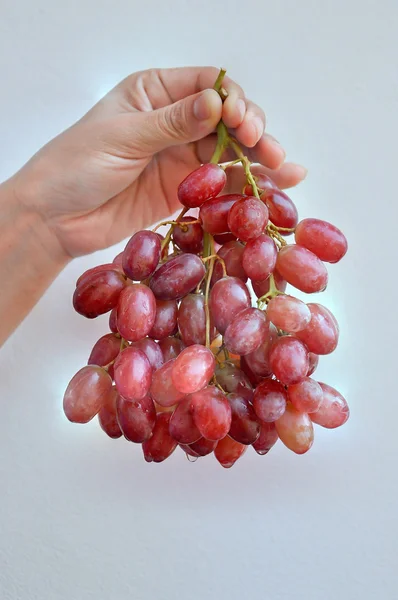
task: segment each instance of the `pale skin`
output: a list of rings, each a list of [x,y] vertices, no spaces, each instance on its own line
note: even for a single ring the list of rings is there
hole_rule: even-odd
[[[179,208],[176,192],[179,183],[193,170],[210,159],[215,147],[215,128],[221,117],[253,162],[258,163],[254,170],[267,173],[281,189],[296,186],[306,176],[306,169],[297,164],[285,162],[285,153],[282,147],[265,129],[265,117],[262,109],[245,97],[243,90],[233,80],[226,78],[222,84],[229,94],[224,104],[212,87],[219,71],[214,66],[176,69],[153,69],[133,74],[113,89],[79,121],[44,147],[16,174],[0,186],[0,279],[3,283],[0,298],[0,346],[4,342],[30,311],[51,283],[71,259],[111,246],[139,230],[167,217]],[[227,192],[240,192],[244,183],[242,167],[231,167]],[[227,154],[223,160],[235,157]]]

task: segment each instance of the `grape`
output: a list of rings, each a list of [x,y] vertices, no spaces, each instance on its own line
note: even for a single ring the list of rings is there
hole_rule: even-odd
[[[123,251],[116,255],[112,262],[112,264],[117,265],[117,266],[122,268],[123,260]]]
[[[120,428],[117,420],[116,409],[116,404],[118,397],[117,390],[113,389],[109,395],[106,399],[105,403],[99,411],[98,416],[99,423],[102,429],[109,437],[113,439],[117,439],[122,436],[122,432]]]
[[[173,242],[184,252],[198,254],[202,252],[203,248],[203,230],[200,223],[192,223],[194,224],[180,226],[175,224],[173,231]],[[189,217],[183,217],[177,222],[182,223],[191,222],[195,219]]]
[[[259,174],[254,176],[256,184],[258,190],[262,191],[270,189],[279,191],[276,185],[271,178],[264,174]],[[251,184],[246,184],[243,192],[247,195],[254,195],[254,191]]]
[[[215,373],[219,385],[228,393],[236,393],[243,396],[248,399],[251,400],[253,393],[252,386],[248,378],[242,370],[232,364],[226,362],[217,365]]]
[[[172,379],[172,370],[175,363],[175,358],[168,361],[159,369],[153,374],[150,392],[153,399],[160,405],[165,407],[169,407],[174,405],[181,401],[185,394],[177,390],[174,385]]]
[[[145,338],[133,343],[132,346],[141,350],[146,356],[151,366],[154,371],[158,370],[163,364],[164,360],[162,351],[157,343],[153,340],[149,338]]]
[[[266,323],[266,336],[263,342],[252,352],[246,355],[246,362],[252,372],[262,377],[269,377],[272,373],[269,361],[269,354],[271,346],[278,337],[276,327],[268,321]]]
[[[215,243],[220,245],[221,246],[225,245],[227,243],[232,241],[236,241],[237,238],[232,233],[229,232],[218,234],[213,235]]]
[[[68,385],[64,395],[63,404],[64,413],[70,421],[78,423],[87,423],[96,415],[105,404],[109,395],[112,393],[112,380],[106,371],[98,366],[91,365],[82,368],[76,373]]]
[[[239,443],[228,436],[219,441],[214,451],[215,456],[218,461],[224,468],[228,468],[232,467],[239,458],[243,455],[247,448],[247,446]]]
[[[119,396],[117,403],[117,417],[120,428],[127,440],[136,443],[141,443],[147,440],[151,437],[156,421],[156,411],[153,401],[149,395],[145,395],[142,399],[133,401],[127,400]]]
[[[148,287],[142,284],[134,284],[126,287],[120,295],[117,311],[117,325],[120,333],[124,339],[134,342],[139,340],[148,335],[154,324],[156,316],[156,301],[154,295]]]
[[[157,298],[166,300],[179,299],[183,297],[193,290],[201,281],[205,274],[205,268],[203,263],[199,257],[193,254],[182,254],[171,259],[160,267],[153,275],[150,282],[150,287]]]
[[[253,401],[253,408],[258,418],[265,422],[273,422],[282,416],[285,411],[287,398],[286,392],[283,386],[277,381],[270,379],[266,379],[257,386],[254,392]]]
[[[261,281],[257,281],[253,280],[252,283],[253,290],[257,297],[257,299],[267,294],[270,290],[270,278],[265,279],[267,280]],[[287,283],[278,272],[275,268],[272,274],[273,274],[275,285],[278,290],[285,293]]]
[[[314,435],[313,426],[310,417],[305,413],[298,412],[292,405],[288,405],[285,412],[275,424],[278,435],[281,440],[289,449],[298,454],[303,454],[309,450],[313,443]]]
[[[181,400],[171,417],[169,428],[170,434],[176,441],[182,444],[192,444],[201,438],[201,434],[193,419],[191,396],[189,396]]]
[[[84,277],[76,287],[73,297],[73,305],[76,312],[88,318],[94,318],[109,311],[115,307],[122,291],[125,286],[125,277],[116,271],[108,270],[104,270]]]
[[[216,441],[226,436],[230,428],[232,415],[231,408],[226,396],[217,388],[213,386],[207,386],[207,387],[193,394],[189,397],[191,403],[193,418],[195,424],[203,437],[209,440]]]
[[[247,356],[242,356],[240,360],[240,367],[247,377],[252,385],[255,386],[263,380],[264,378],[263,376],[259,375],[253,371],[252,370],[247,360],[247,357],[251,355],[245,355]]]
[[[239,279],[235,277],[226,277],[216,282],[210,293],[209,307],[213,322],[217,330],[223,335],[229,324],[240,311],[251,306],[251,301],[249,291],[243,282]]]
[[[308,293],[320,292],[326,289],[328,280],[328,276],[327,271],[324,265],[317,256],[307,249],[297,245],[286,245],[279,251],[277,260],[276,267],[283,278],[289,283],[301,291]]]
[[[198,294],[188,294],[181,302],[178,312],[178,325],[181,337],[185,345],[200,344],[204,345],[206,342],[206,325],[205,300],[203,296]]]
[[[279,295],[270,299],[267,308],[267,318],[277,327],[287,332],[292,333],[303,330],[309,323],[311,319],[311,314],[310,310],[306,304],[293,296],[287,295]]]
[[[243,198],[243,196],[239,194],[233,194],[229,195],[224,195],[209,201],[202,205],[199,214],[199,218],[202,222],[202,226],[205,231],[213,235],[217,234],[221,234],[229,232],[228,221],[228,215],[231,208],[237,201]]]
[[[278,439],[278,436],[274,422],[268,423],[262,421],[260,435],[257,440],[253,443],[253,447],[256,452],[260,455],[264,455],[268,453],[270,449],[274,446]]]
[[[92,350],[88,360],[88,365],[97,365],[103,367],[109,364],[116,358],[119,353],[121,344],[120,339],[111,333],[103,336],[97,341]]]
[[[160,260],[161,248],[161,242],[158,235],[154,232],[150,231],[139,231],[133,235],[127,244],[123,254],[123,268],[125,273],[131,280],[138,281],[142,281],[148,278],[155,270]]]
[[[200,439],[193,443],[188,446],[192,453],[196,454],[196,456],[205,456],[213,452],[217,444],[217,441],[208,440],[202,437]]]
[[[267,234],[263,234],[254,239],[250,240],[245,247],[242,258],[242,262],[245,273],[250,277],[252,281],[263,281],[267,279],[274,270],[277,258],[277,249],[274,241]]]
[[[275,342],[270,350],[269,360],[272,371],[279,381],[286,385],[297,383],[305,377],[308,371],[309,366],[308,351],[302,342],[295,337],[285,336],[280,338]]]
[[[308,307],[311,313],[311,320],[305,329],[297,333],[297,337],[305,343],[310,352],[320,355],[328,354],[334,351],[337,346],[339,338],[339,329],[337,321],[331,312],[325,306],[315,303],[309,303]]]
[[[172,371],[172,380],[176,389],[185,394],[190,394],[198,391],[204,388],[213,375],[215,370],[215,359],[211,351],[207,348],[199,344],[195,344],[184,349],[176,359]]]
[[[318,355],[311,352],[309,352],[309,368],[307,374],[308,377],[314,373],[318,365],[319,361],[319,357]]]
[[[239,278],[245,283],[248,277],[242,265],[242,256],[245,249],[244,245],[237,241],[231,241],[222,246],[217,253],[224,261],[227,274],[230,276]],[[214,267],[212,279],[211,281],[212,285],[217,281],[223,277],[223,268],[220,261],[216,260]]]
[[[231,208],[228,215],[228,229],[237,237],[243,241],[247,242],[257,237],[262,233],[268,222],[268,209],[261,201],[254,197],[248,196],[237,201]]]
[[[146,396],[150,388],[152,375],[152,367],[147,357],[143,351],[134,347],[129,347],[122,351],[118,356],[114,365],[114,378],[117,389],[121,396],[129,400],[139,400]]]
[[[104,272],[112,271],[112,272],[124,274],[122,267],[114,263],[108,263],[106,264],[99,265],[88,270],[83,273],[78,279],[76,283],[76,287],[83,283],[86,279],[90,280],[93,275]]]
[[[234,318],[225,331],[224,342],[228,350],[235,354],[241,355],[245,355],[255,351],[266,339],[269,328],[267,327],[265,314],[261,310],[254,308],[247,308],[242,311]]]
[[[226,182],[226,175],[224,170],[216,164],[209,163],[203,165],[188,175],[180,184],[178,188],[178,197],[180,202],[185,206],[189,208],[199,207],[206,201],[218,195],[224,187]]]
[[[269,211],[269,219],[276,227],[292,229],[296,227],[298,220],[298,214],[296,206],[293,202],[285,193],[280,190],[273,190],[267,189],[261,195],[261,199],[266,205]],[[288,235],[290,232],[280,232],[284,235]]]
[[[158,413],[156,417],[156,423],[151,437],[146,441],[142,445],[145,460],[148,462],[153,462],[158,463],[164,461],[172,454],[178,444],[171,436],[169,432],[169,422],[171,417],[171,413]]]
[[[109,320],[109,329],[114,333],[118,333],[117,324],[117,307],[114,307],[110,313]]]
[[[309,377],[305,377],[302,381],[296,384],[289,386],[288,391],[288,398],[296,410],[300,412],[309,413],[317,411],[321,405],[323,398],[323,392],[321,386],[314,380]]]
[[[303,219],[297,226],[295,233],[295,240],[298,245],[306,248],[311,251],[319,258],[323,261],[331,263],[336,263],[342,259],[346,253],[348,248],[347,240],[342,232],[335,226],[325,221],[311,218]]]
[[[154,401],[155,408],[157,413],[160,412],[175,412],[173,411],[177,408],[177,404],[170,406],[164,407]]]
[[[344,397],[334,388],[324,383],[319,383],[320,386],[323,392],[323,400],[318,410],[309,415],[313,422],[326,428],[332,429],[341,426],[348,420],[350,412],[348,405]]]
[[[177,325],[178,306],[176,300],[162,300],[156,299],[156,314],[154,323],[148,335],[152,338],[159,340],[166,338],[175,332]]]
[[[260,434],[260,424],[257,419],[253,408],[249,401],[243,396],[238,393],[230,393],[228,396],[228,400],[231,407],[232,419],[229,434],[233,439],[243,444],[248,445],[254,443]]]
[[[184,343],[180,339],[173,337],[168,337],[161,340],[160,339],[158,344],[162,351],[164,360],[165,363],[172,359],[176,358],[182,351],[185,347]]]

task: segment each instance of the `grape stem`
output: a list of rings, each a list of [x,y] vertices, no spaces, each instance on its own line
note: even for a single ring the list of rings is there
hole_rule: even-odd
[[[164,221],[160,223],[154,228],[153,227],[152,232],[156,232],[160,227],[168,225],[172,225],[174,226],[178,225],[180,229],[184,230],[182,231],[187,231],[188,225],[191,225],[201,223],[200,219],[195,219],[195,220],[183,222],[176,221],[170,220],[172,221]]]
[[[268,303],[270,299],[279,295],[285,295],[285,293],[279,290],[276,286],[274,275],[271,273],[270,278],[269,276],[270,286],[269,291],[258,299],[257,301],[258,307],[259,307],[265,303],[266,304]]]
[[[165,248],[170,244],[172,233],[175,225],[174,224],[181,220],[184,215],[188,212],[188,208],[184,207],[177,217],[176,221],[171,225],[164,239],[161,244],[161,254]]]
[[[215,254],[207,256],[201,260],[203,261],[201,262],[205,263],[209,260],[213,259],[218,260],[221,264],[223,271],[223,277],[226,277],[227,275],[226,266],[224,261],[219,255]]]

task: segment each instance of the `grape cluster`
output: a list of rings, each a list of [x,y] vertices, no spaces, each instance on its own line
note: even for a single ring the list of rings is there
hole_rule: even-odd
[[[155,231],[139,231],[129,240],[124,251],[110,264],[101,265],[86,272],[78,279],[73,298],[74,309],[88,319],[109,312],[109,332],[96,342],[86,365],[71,380],[64,395],[64,412],[71,422],[86,423],[98,415],[100,426],[112,438],[124,437],[129,441],[141,444],[146,461],[162,462],[179,446],[193,460],[213,452],[222,467],[231,467],[251,444],[258,454],[266,454],[279,439],[294,453],[303,454],[312,446],[314,435],[313,423],[330,429],[344,424],[349,415],[348,403],[337,390],[312,378],[320,356],[331,353],[337,347],[339,332],[337,321],[328,309],[317,303],[306,303],[285,292],[288,284],[306,293],[321,292],[327,287],[328,275],[324,263],[336,263],[346,254],[347,242],[341,231],[325,221],[314,219],[299,220],[293,201],[264,174],[253,178],[248,160],[238,151],[238,158],[245,168],[247,184],[241,194],[223,195],[229,165],[212,162],[197,169],[180,184],[177,193],[183,209],[177,220],[165,223],[170,226],[165,237]],[[249,284],[257,297],[257,306],[253,306]],[[285,240],[294,233],[295,244]]]

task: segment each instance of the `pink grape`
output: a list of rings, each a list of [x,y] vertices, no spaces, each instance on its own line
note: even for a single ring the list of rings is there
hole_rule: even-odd
[[[190,173],[180,184],[178,188],[178,197],[180,202],[185,206],[189,208],[199,207],[206,201],[218,195],[224,187],[226,182],[226,175],[224,170],[216,164],[207,163]]]
[[[347,240],[342,232],[336,227],[328,222],[312,218],[308,218],[301,221],[297,226],[295,232],[295,240],[298,245],[306,248],[314,253],[317,257],[323,261],[331,263],[336,263],[342,259],[346,253],[348,248]]]
[[[145,395],[142,399],[133,401],[127,400],[119,396],[117,403],[117,417],[120,428],[127,440],[136,443],[142,443],[150,438],[154,429],[156,421],[156,411],[153,401],[149,395]]]
[[[189,445],[189,449],[198,456],[205,456],[213,452],[217,444],[217,441],[208,440],[202,437],[200,439],[193,443]]]
[[[206,342],[206,325],[205,300],[203,296],[198,294],[190,294],[182,299],[178,312],[178,325],[181,337],[185,345],[188,346],[195,344],[200,344],[204,345]],[[212,328],[212,337],[214,337],[214,328]]]
[[[252,444],[255,451],[260,455],[264,455],[268,453],[278,440],[278,434],[276,430],[275,423],[273,422],[270,423],[262,422],[261,427],[260,435],[256,441]]]
[[[109,311],[115,307],[118,302],[121,293],[125,286],[125,277],[117,271],[109,270],[104,270],[84,277],[76,287],[73,297],[73,305],[76,312],[88,318],[94,318]]]
[[[224,390],[229,393],[237,393],[250,400],[253,394],[252,386],[249,379],[241,369],[230,363],[225,362],[217,365],[215,373],[216,375],[217,381]]]
[[[203,437],[209,440],[217,441],[226,436],[230,428],[232,416],[231,408],[226,396],[216,386],[207,386],[207,387],[193,394],[189,397],[191,403],[193,418],[195,424]]]
[[[169,427],[170,435],[178,442],[182,444],[191,444],[197,441],[202,437],[201,433],[195,423],[193,417],[191,396],[186,396],[178,405],[171,417]]]
[[[270,189],[279,191],[276,185],[271,178],[264,174],[259,174],[254,177],[258,190],[262,191]],[[246,184],[244,189],[244,193],[249,196],[254,195],[254,191],[251,184]]]
[[[192,222],[188,225],[175,225],[173,231],[173,242],[184,252],[198,254],[203,251],[203,230],[200,223],[192,223],[196,219],[189,217],[182,217],[178,222],[182,224]]]
[[[261,199],[266,205],[269,211],[269,219],[276,227],[292,229],[296,227],[298,220],[298,213],[295,205],[288,195],[279,190],[266,189],[261,195]],[[282,235],[287,235],[290,233],[281,231]]]
[[[158,269],[151,278],[150,287],[157,299],[167,300],[180,299],[196,288],[203,278],[205,274],[205,266],[199,257],[193,254],[181,254],[169,260]]]
[[[271,375],[272,371],[269,360],[270,349],[278,336],[277,331],[274,325],[268,321],[266,323],[266,336],[263,342],[252,352],[246,355],[246,360],[252,372],[262,377],[267,377]]]
[[[106,264],[102,264],[87,270],[79,277],[76,283],[76,287],[83,283],[84,281],[88,279],[90,280],[92,276],[99,273],[111,271],[115,273],[121,273],[124,277],[124,273],[122,267],[114,263],[108,263]]]
[[[249,276],[252,281],[263,281],[267,279],[273,271],[274,271],[277,259],[277,251],[275,243],[267,234],[262,234],[247,243],[243,253],[242,262],[245,273]]]
[[[226,277],[216,282],[210,293],[209,307],[213,322],[217,330],[222,334],[224,334],[229,324],[242,310],[251,306],[251,300],[249,292],[244,283],[239,279],[235,277]]]
[[[286,392],[283,386],[277,381],[270,379],[265,379],[256,387],[253,398],[253,406],[255,413],[260,420],[266,422],[273,422],[282,416],[285,411],[287,398]]]
[[[260,434],[260,424],[257,418],[252,405],[250,403],[245,397],[238,393],[230,393],[228,396],[228,400],[231,407],[232,420],[229,435],[235,440],[243,444],[248,445],[254,443]]]
[[[308,307],[311,313],[311,319],[308,325],[302,330],[295,335],[305,343],[309,351],[319,355],[324,355],[333,352],[337,346],[339,338],[339,326],[333,314],[324,306],[316,303],[309,303]]]
[[[162,300],[156,299],[156,314],[154,323],[148,335],[154,339],[160,340],[171,335],[175,332],[177,325],[178,306],[176,300]]]
[[[162,462],[168,458],[173,452],[177,446],[177,442],[172,438],[169,432],[169,422],[171,417],[171,413],[158,413],[156,417],[156,423],[151,437],[146,441],[142,445],[145,460],[148,462],[153,462],[157,463]]]
[[[269,329],[266,322],[266,316],[261,310],[254,308],[248,308],[238,313],[228,326],[225,332],[224,339],[224,343],[228,350],[234,354],[241,355],[245,355],[255,351],[265,340]]]
[[[318,365],[319,361],[319,357],[318,355],[311,352],[309,352],[309,368],[307,374],[308,377],[312,375],[315,371]]]
[[[247,196],[237,201],[230,209],[228,217],[228,229],[237,237],[243,241],[247,242],[258,237],[262,233],[268,222],[268,209],[261,201],[256,198],[251,196]]]
[[[223,245],[217,252],[218,256],[223,259],[225,264],[227,275],[241,279],[245,283],[248,277],[242,265],[242,258],[245,247],[243,244],[238,241],[232,241]],[[216,260],[215,262],[212,279],[212,286],[217,281],[223,277],[223,268],[220,261]]]
[[[313,444],[314,436],[313,426],[310,417],[305,413],[298,412],[292,405],[288,405],[285,412],[275,423],[276,429],[279,437],[286,447],[298,454],[303,454],[309,450]]]
[[[239,194],[232,194],[230,195],[224,195],[208,201],[202,205],[199,214],[199,218],[202,222],[202,226],[205,231],[213,235],[226,233],[229,232],[228,219],[228,215],[231,208],[237,201],[243,198],[243,196]]]
[[[242,356],[240,362],[240,367],[247,377],[252,385],[255,386],[263,380],[264,378],[263,376],[259,375],[252,370],[250,365],[247,360],[247,358],[251,355],[245,355],[247,356]]]
[[[281,248],[278,254],[276,265],[277,270],[286,281],[298,289],[306,293],[311,293],[320,292],[326,289],[328,281],[328,276],[326,268],[322,262],[317,256],[307,249],[297,245],[288,245]]]
[[[331,429],[341,426],[348,420],[350,414],[348,405],[344,397],[334,388],[324,383],[319,383],[320,386],[323,392],[323,400],[318,410],[309,415],[313,422],[326,428]]]
[[[303,380],[296,384],[290,385],[288,388],[288,398],[297,411],[307,413],[312,413],[318,410],[323,400],[323,392],[321,386],[314,380],[309,377],[305,377]]]
[[[154,295],[148,287],[142,284],[134,284],[126,287],[120,295],[117,311],[117,323],[118,329],[123,338],[132,342],[138,341],[147,335],[151,330],[154,324],[156,316],[156,301]]]
[[[165,363],[172,359],[176,358],[182,351],[185,347],[185,346],[181,339],[173,337],[168,337],[161,340],[159,340],[158,344],[162,351],[164,360]]]
[[[112,392],[112,380],[106,371],[99,366],[89,365],[79,370],[74,376],[68,385],[64,395],[63,404],[64,413],[69,420],[76,423],[87,423],[95,416],[105,404],[109,396]]]
[[[114,365],[114,378],[117,389],[120,395],[129,400],[139,400],[146,396],[150,388],[152,375],[152,367],[147,357],[143,351],[134,347],[129,347],[122,351],[118,356]]]
[[[267,308],[267,318],[277,327],[289,333],[294,333],[303,330],[309,323],[311,319],[311,314],[310,310],[306,304],[293,296],[287,295],[279,295],[270,299]]]
[[[289,385],[300,382],[307,374],[309,366],[308,351],[304,344],[298,338],[287,336],[282,336],[275,342],[270,350],[269,360],[272,371],[278,380],[285,385]]]
[[[123,260],[123,251],[116,255],[112,262],[113,264],[117,265],[117,266],[122,268]]]
[[[142,350],[148,359],[151,366],[154,371],[158,370],[163,364],[164,360],[162,351],[157,343],[153,340],[149,338],[144,338],[136,342],[133,343],[132,346],[141,350]]]
[[[215,456],[219,463],[225,468],[231,468],[235,463],[244,453],[247,449],[247,446],[240,443],[234,440],[231,437],[227,436],[219,441],[214,451]]]
[[[182,393],[189,394],[199,391],[206,385],[213,375],[215,370],[215,358],[211,351],[207,348],[199,344],[195,344],[184,349],[176,359],[172,371],[172,380],[176,389]]]
[[[142,281],[148,278],[155,270],[160,260],[161,248],[161,242],[158,236],[154,231],[139,231],[132,236],[125,248],[123,255],[123,268],[125,273],[131,280],[138,281]]]
[[[168,361],[159,369],[153,374],[150,392],[152,397],[160,406],[167,407],[173,406],[182,400],[185,394],[177,390],[174,385],[172,379],[172,372],[175,362],[175,358]]]
[[[113,361],[117,356],[119,354],[121,342],[120,339],[111,333],[103,336],[97,341],[92,350],[88,360],[88,365],[92,364],[97,365],[102,367],[107,365]]]
[[[270,277],[262,281],[257,281],[253,280],[252,283],[253,290],[257,297],[257,299],[267,294],[270,290]],[[278,272],[275,268],[273,272],[274,280],[277,289],[282,292],[285,292],[287,285],[287,283]]]
[[[122,436],[122,432],[120,428],[117,420],[116,407],[116,403],[119,396],[116,389],[112,389],[112,390],[98,414],[98,418],[100,426],[105,433],[112,439],[117,439]]]
[[[114,333],[118,333],[117,324],[117,307],[114,307],[110,313],[109,318],[109,327],[110,331]]]

